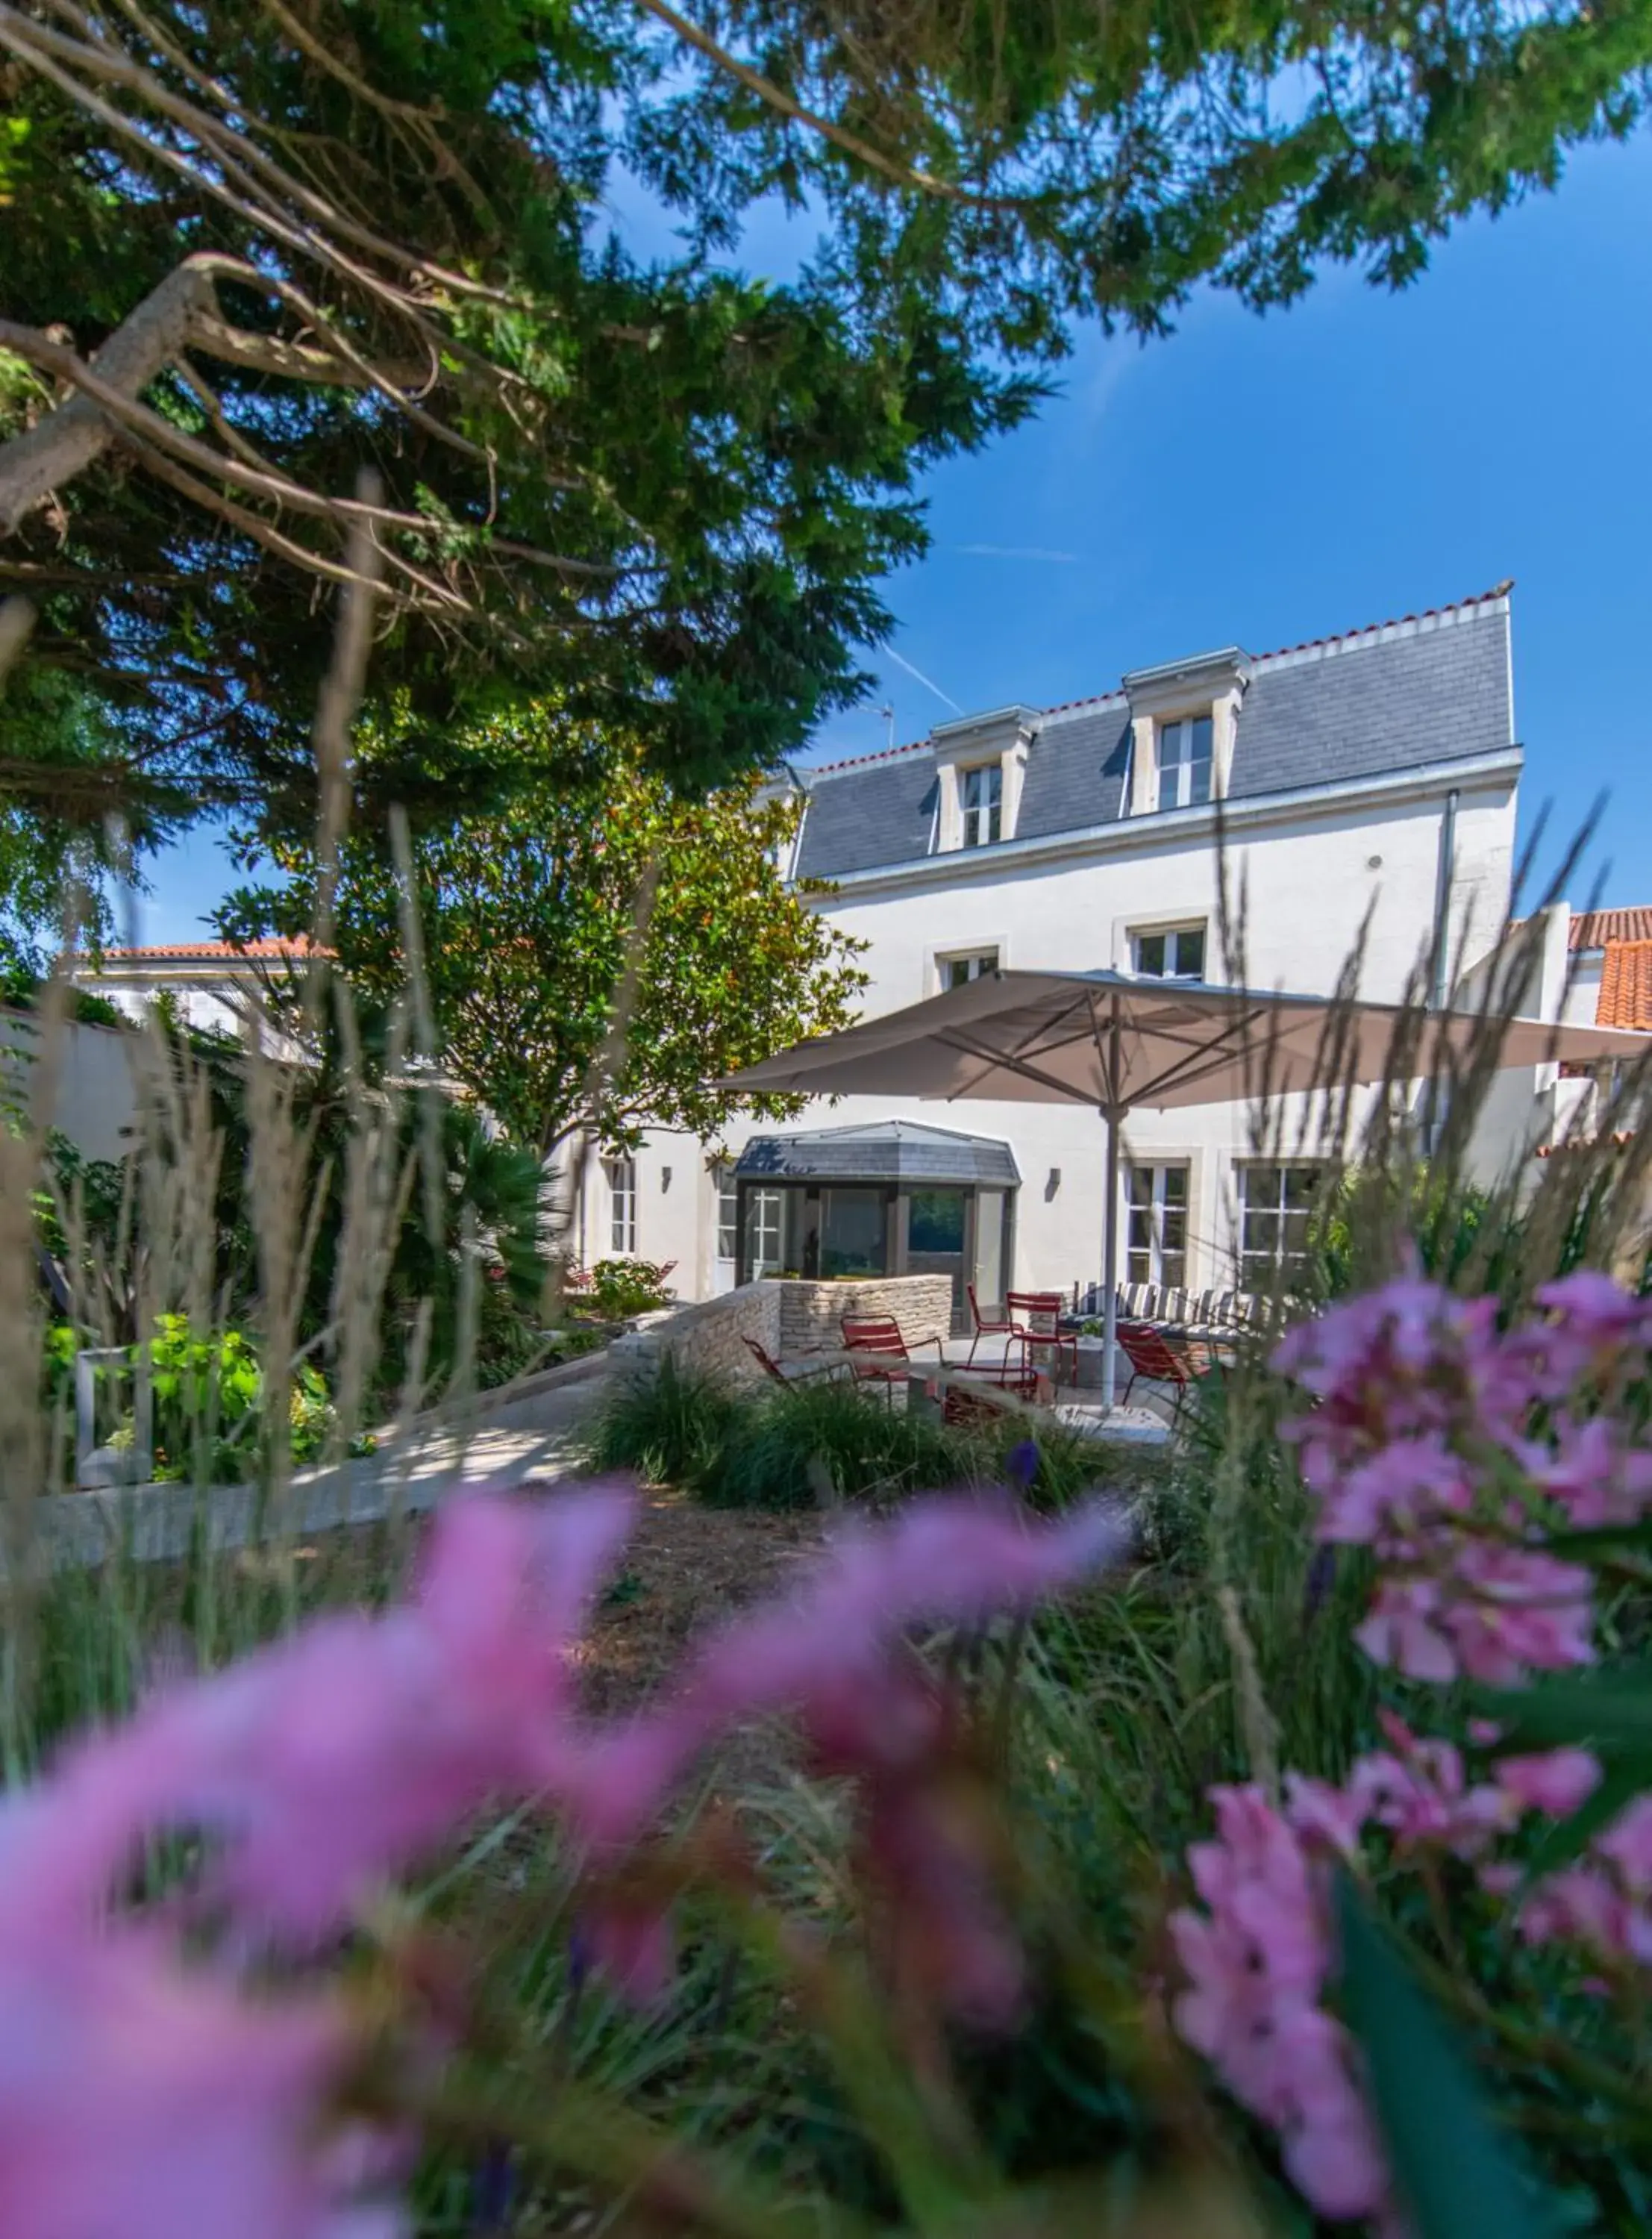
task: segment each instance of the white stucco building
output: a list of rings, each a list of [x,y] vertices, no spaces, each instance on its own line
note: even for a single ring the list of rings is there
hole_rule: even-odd
[[[1256,657],[1236,647],[1132,671],[1098,698],[1047,709],[1018,705],[940,727],[921,743],[798,775],[806,802],[791,871],[833,883],[819,907],[866,944],[868,1018],[993,967],[1097,968],[1221,981],[1217,832],[1224,827],[1231,891],[1245,893],[1248,984],[1327,994],[1363,933],[1362,996],[1397,1001],[1446,921],[1453,969],[1483,966],[1503,935],[1510,902],[1522,755],[1513,706],[1509,587],[1455,605]],[[1103,1130],[1085,1109],[858,1098],[813,1106],[784,1127],[736,1124],[720,1147],[660,1133],[633,1158],[592,1164],[575,1218],[574,1247],[587,1262],[617,1251],[673,1263],[680,1295],[703,1297],[766,1269],[846,1273],[871,1266],[951,1266],[994,1296],[1013,1285],[1071,1291],[1099,1276],[1102,1245]],[[1123,1279],[1244,1286],[1297,1230],[1308,1179],[1293,1163],[1254,1158],[1242,1106],[1133,1113],[1126,1127]],[[1499,1081],[1496,1120],[1511,1159],[1552,1134],[1575,1085],[1541,1067]],[[1567,993],[1567,913],[1546,927],[1540,1000],[1550,1017],[1588,1003]]]

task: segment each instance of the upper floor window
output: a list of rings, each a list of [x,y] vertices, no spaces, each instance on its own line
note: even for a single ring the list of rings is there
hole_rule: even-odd
[[[1209,714],[1160,723],[1158,728],[1158,806],[1161,810],[1208,803],[1211,796],[1213,743],[1213,721]]]
[[[1000,762],[974,767],[959,773],[962,817],[962,845],[965,847],[982,847],[996,843],[1001,837],[1003,774]]]
[[[1204,925],[1198,925],[1133,934],[1135,973],[1143,977],[1204,980],[1207,936]]]
[[[628,1154],[607,1158],[603,1162],[611,1195],[610,1250],[616,1254],[634,1254],[636,1248],[636,1220],[637,1201],[635,1162]]]
[[[998,965],[998,951],[993,948],[937,958],[937,967],[939,986],[942,991],[952,989],[996,972]]]

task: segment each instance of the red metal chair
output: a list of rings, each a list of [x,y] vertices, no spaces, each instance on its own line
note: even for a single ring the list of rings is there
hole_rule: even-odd
[[[1127,1404],[1135,1382],[1142,1376],[1152,1382],[1168,1383],[1175,1387],[1178,1409],[1193,1380],[1193,1371],[1184,1353],[1158,1330],[1144,1324],[1119,1323],[1116,1332],[1118,1343],[1130,1362],[1132,1372],[1125,1386],[1122,1404]]]
[[[998,1319],[987,1318],[982,1313],[974,1284],[966,1284],[966,1293],[972,1317],[972,1334],[967,1365],[973,1365],[978,1347],[982,1337],[1003,1337],[1019,1340],[1022,1335],[1005,1307],[1005,1319]]]
[[[786,1390],[795,1389],[799,1385],[821,1378],[829,1379],[839,1372],[839,1364],[831,1361],[796,1364],[790,1371],[772,1355],[760,1342],[748,1335],[742,1334],[741,1339],[765,1375]]]
[[[1078,1379],[1078,1333],[1063,1334],[1058,1328],[1065,1301],[1060,1293],[1011,1292],[1007,1294],[1005,1304],[1012,1328],[1030,1361],[1037,1349],[1050,1350],[1057,1356],[1052,1369],[1052,1382],[1059,1385],[1058,1362],[1062,1352],[1070,1352],[1071,1366],[1071,1383],[1076,1386]],[[1035,1321],[1047,1322],[1048,1328],[1041,1331],[1032,1325]]]
[[[892,1316],[857,1318],[846,1315],[839,1321],[846,1351],[859,1357],[850,1363],[851,1374],[857,1382],[880,1382],[892,1407],[895,1385],[906,1383],[912,1369],[912,1354],[897,1320]],[[935,1345],[938,1359],[942,1358],[940,1339],[933,1338],[919,1341]]]

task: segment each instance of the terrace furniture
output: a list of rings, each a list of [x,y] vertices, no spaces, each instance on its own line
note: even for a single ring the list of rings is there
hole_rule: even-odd
[[[841,1372],[841,1364],[834,1361],[783,1363],[774,1358],[760,1341],[746,1334],[740,1339],[765,1375],[787,1390],[795,1389],[799,1385],[823,1378],[829,1380]]]
[[[1075,1386],[1078,1379],[1077,1333],[1062,1332],[1060,1325],[1065,1302],[1059,1292],[1012,1292],[1007,1294],[1005,1304],[1013,1332],[1023,1345],[1025,1357],[1030,1361],[1037,1350],[1050,1350],[1057,1355],[1052,1368],[1052,1382],[1059,1385],[1058,1361],[1063,1351],[1070,1355],[1071,1372],[1069,1380]],[[1034,1327],[1035,1322],[1046,1325],[1042,1328]]]
[[[892,1410],[895,1385],[906,1381],[912,1365],[912,1354],[896,1319],[892,1316],[857,1318],[846,1315],[839,1319],[845,1351],[857,1357],[849,1363],[851,1374],[856,1382],[881,1382]],[[919,1342],[935,1345],[938,1362],[944,1359],[939,1336]]]
[[[972,1336],[966,1365],[972,1365],[982,1337],[1002,1337],[1011,1340],[1021,1335],[1006,1305],[1003,1319],[989,1318],[982,1313],[974,1283],[965,1286],[972,1325]]]
[[[1117,1328],[1117,1340],[1131,1365],[1131,1372],[1122,1399],[1126,1405],[1136,1380],[1143,1376],[1153,1382],[1171,1384],[1175,1388],[1177,1410],[1194,1379],[1194,1371],[1181,1341],[1167,1336],[1162,1330],[1145,1324],[1120,1322]]]

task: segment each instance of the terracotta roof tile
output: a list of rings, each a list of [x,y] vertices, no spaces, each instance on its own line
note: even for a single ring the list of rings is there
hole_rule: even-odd
[[[110,948],[103,951],[104,960],[136,962],[167,960],[194,960],[296,959],[319,953],[305,935],[292,939],[276,938],[255,940],[241,945],[216,941]]]
[[[1571,917],[1569,933],[1569,948],[1574,951],[1602,949],[1613,942],[1641,942],[1652,940],[1652,906],[1635,906],[1577,913]]]
[[[1652,1032],[1652,940],[1608,940],[1598,995],[1596,1024],[1603,1026]]]

